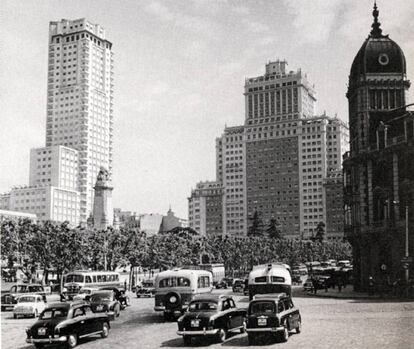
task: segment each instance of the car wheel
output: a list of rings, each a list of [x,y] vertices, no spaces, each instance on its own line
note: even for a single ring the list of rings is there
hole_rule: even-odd
[[[120,307],[121,306],[117,305],[115,307],[115,317],[119,317],[120,315]]]
[[[183,336],[183,341],[185,345],[191,345],[192,341],[192,337],[190,336]]]
[[[164,312],[164,320],[167,321],[171,321],[172,319],[172,314],[167,312]]]
[[[219,342],[221,343],[225,341],[227,337],[227,331],[225,329],[221,328],[220,330],[219,328],[219,331],[217,335],[218,339]]]
[[[17,319],[17,314],[13,314],[13,318],[16,319]]]
[[[283,342],[287,342],[289,337],[289,332],[287,327],[285,323],[284,328],[280,335],[280,341]]]
[[[301,320],[298,320],[298,323],[296,328],[296,332],[297,334],[301,333]]]
[[[77,336],[76,334],[72,334],[68,336],[67,340],[67,344],[68,348],[72,348],[76,347],[78,340]]]
[[[102,328],[101,337],[104,338],[108,337],[109,333],[109,326],[107,322],[104,322],[102,326]]]
[[[1,311],[4,312],[6,308],[3,306],[1,306]]]
[[[35,344],[35,348],[40,349],[44,347],[44,344],[40,343],[35,343],[34,346]]]

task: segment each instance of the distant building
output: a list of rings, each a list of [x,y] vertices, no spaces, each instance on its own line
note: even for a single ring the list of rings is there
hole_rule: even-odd
[[[213,235],[222,235],[223,228],[222,224],[223,220],[223,187],[221,182],[215,181],[197,182],[196,188],[191,191],[191,195],[188,199],[189,205],[189,227],[197,231],[199,234],[208,236]]]
[[[343,181],[342,170],[333,170],[328,173],[324,181],[324,189],[326,213],[325,238],[328,240],[342,240],[344,237],[344,208]]]
[[[350,150],[344,157],[344,183],[346,235],[353,247],[355,290],[368,290],[369,276],[373,277],[379,287],[385,287],[386,283],[393,282],[398,278],[407,279],[414,272],[413,263],[403,262],[407,252],[412,258],[414,250],[414,113],[406,110],[406,98],[410,83],[406,75],[406,61],[402,49],[387,35],[383,35],[378,20],[379,13],[375,4],[373,13],[374,19],[371,32],[356,55],[351,67],[347,95],[349,104]]]
[[[140,231],[145,232],[147,236],[150,236],[158,234],[161,230],[162,229],[163,215],[155,213],[156,214],[150,213],[152,214],[144,214],[140,215],[139,219],[140,221]]]
[[[246,177],[245,154],[245,137],[244,126],[237,126],[235,127],[226,127],[222,136],[216,139],[216,166],[217,176],[216,180],[222,183],[223,187],[223,221],[222,223],[224,235],[242,236],[247,234],[246,209],[246,200],[245,181]]]

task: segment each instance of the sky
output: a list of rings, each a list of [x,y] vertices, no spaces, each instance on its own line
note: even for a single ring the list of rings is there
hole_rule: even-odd
[[[114,207],[141,213],[166,213],[169,207],[180,217],[188,218],[188,197],[198,181],[215,180],[215,139],[222,134],[224,127],[244,124],[244,100],[243,91],[245,78],[263,75],[267,61],[286,58],[289,70],[303,69],[317,91],[317,114],[326,113],[348,121],[346,91],[349,72],[354,57],[371,30],[373,0],[253,0],[249,1],[221,0],[80,0],[2,0],[0,15],[0,96],[0,192],[6,192],[14,185],[28,185],[30,148],[45,146],[48,38],[48,25],[51,20],[86,18],[105,27],[108,39],[113,43],[115,69],[113,201]],[[408,78],[414,79],[414,2],[405,0],[377,0],[382,31],[401,46],[406,56]],[[408,101],[414,102],[414,95],[412,90]]]

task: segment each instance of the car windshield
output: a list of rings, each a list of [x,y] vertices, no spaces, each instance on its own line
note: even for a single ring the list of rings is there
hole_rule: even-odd
[[[23,297],[19,297],[18,302],[18,303],[22,303],[35,302],[35,297],[33,296],[21,296]]]
[[[253,302],[250,307],[250,313],[274,313],[275,311],[275,306],[273,302],[265,301],[261,301],[259,302]]]
[[[234,285],[240,286],[238,285],[242,285],[245,283],[241,280],[236,280],[234,283]]]
[[[84,281],[84,276],[79,274],[68,274],[70,275],[66,275],[65,280],[66,283],[75,282],[79,283],[83,283]]]
[[[189,311],[191,312],[204,311],[213,311],[217,310],[217,303],[213,302],[205,301],[196,301],[198,302],[194,302],[190,303],[189,307]]]
[[[60,318],[64,318],[67,316],[68,312],[68,310],[64,308],[58,308],[54,309],[48,309],[43,312],[40,316],[40,319],[45,319]]]
[[[107,293],[104,293],[100,294],[96,294],[92,295],[91,300],[91,302],[97,302],[106,301],[110,301],[112,297],[111,298],[111,294]]]
[[[41,286],[29,286],[28,289],[29,292],[41,292],[43,291],[43,287]]]
[[[91,290],[87,289],[81,289],[79,292],[79,294],[90,294],[91,292]]]

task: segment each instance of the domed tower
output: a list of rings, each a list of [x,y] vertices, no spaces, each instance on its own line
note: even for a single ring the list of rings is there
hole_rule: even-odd
[[[379,11],[375,2],[374,6],[372,30],[355,57],[351,67],[347,96],[349,105],[350,152],[344,154],[344,195],[345,235],[353,246],[355,289],[366,290],[369,276],[373,276],[379,282],[401,277],[401,260],[408,252],[404,253],[405,237],[405,209],[410,201],[410,191],[403,188],[414,187],[414,131],[413,114],[406,110],[408,91],[410,84],[406,76],[406,62],[403,51],[388,35],[384,35],[378,20]]]
[[[353,141],[350,145],[351,155],[356,155],[365,150],[376,141],[376,130],[381,121],[384,122],[393,117],[388,111],[406,106],[406,93],[410,85],[406,77],[406,60],[403,52],[397,43],[390,39],[388,35],[383,35],[378,18],[379,12],[375,2],[373,13],[374,20],[370,34],[363,44],[355,57],[351,67],[347,96],[349,103],[349,116],[350,136]]]

